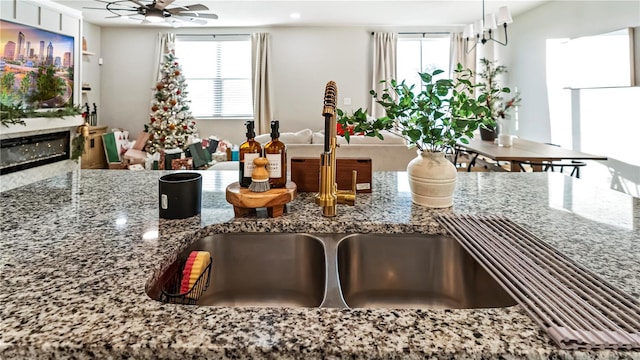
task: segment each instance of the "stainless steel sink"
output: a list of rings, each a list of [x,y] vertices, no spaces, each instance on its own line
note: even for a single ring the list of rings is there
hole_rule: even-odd
[[[324,297],[326,280],[326,259],[323,244],[318,238],[305,234],[283,233],[225,233],[202,238],[189,246],[167,272],[174,272],[193,250],[201,250],[210,252],[212,259],[212,265],[210,285],[197,302],[198,305],[221,306],[267,306],[290,307],[320,307]],[[150,291],[150,297],[159,299],[159,283]],[[163,276],[158,283],[167,277]]]
[[[455,239],[446,236],[414,234],[327,234],[270,233],[228,233],[204,237],[189,246],[149,290],[149,296],[160,300],[160,285],[178,270],[192,250],[210,251],[213,259],[210,285],[197,302],[198,305],[221,306],[327,307],[446,308],[498,307],[516,305],[514,301],[458,243]]]
[[[337,270],[343,297],[348,307],[383,308],[478,308],[511,306],[516,304],[512,297],[462,248],[456,240],[448,236],[405,234],[357,234],[346,237],[339,242],[337,252]]]

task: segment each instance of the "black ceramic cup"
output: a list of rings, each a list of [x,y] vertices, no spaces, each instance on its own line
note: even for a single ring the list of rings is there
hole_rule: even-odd
[[[159,217],[165,219],[181,219],[197,215],[201,213],[202,182],[202,175],[197,173],[184,172],[163,175],[159,180]]]

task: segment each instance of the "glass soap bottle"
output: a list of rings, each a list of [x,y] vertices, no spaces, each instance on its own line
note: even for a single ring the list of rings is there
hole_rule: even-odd
[[[240,145],[239,152],[239,183],[241,187],[248,187],[251,183],[252,169],[253,171],[254,165],[253,160],[261,156],[262,154],[262,147],[255,139],[254,121],[248,121],[245,123],[246,127],[246,141]]]
[[[279,132],[279,121],[271,121],[271,141],[266,144],[264,148],[265,157],[267,158],[268,162],[267,168],[269,172],[269,183],[271,188],[280,188],[285,187],[287,179],[287,164],[286,145],[279,140],[280,133]]]

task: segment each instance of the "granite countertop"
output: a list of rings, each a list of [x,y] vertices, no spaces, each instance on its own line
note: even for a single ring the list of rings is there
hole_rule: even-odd
[[[639,351],[560,351],[518,305],[506,308],[451,310],[209,307],[166,304],[150,299],[144,288],[178,252],[200,236],[222,232],[401,232],[440,233],[444,230],[433,220],[438,213],[505,215],[632,296],[640,299],[640,200],[606,189],[596,189],[585,181],[551,173],[460,173],[453,208],[432,210],[411,204],[405,172],[374,172],[373,194],[359,194],[356,207],[339,205],[337,218],[323,219],[310,194],[299,194],[281,218],[269,219],[261,210],[256,217],[234,219],[232,206],[225,201],[224,188],[238,179],[235,171],[202,171],[204,183],[202,215],[182,220],[162,220],[158,218],[158,178],[166,172],[138,171],[81,170],[0,193],[0,359],[11,358],[285,358],[346,358],[357,359],[388,358],[617,358],[640,359]]]

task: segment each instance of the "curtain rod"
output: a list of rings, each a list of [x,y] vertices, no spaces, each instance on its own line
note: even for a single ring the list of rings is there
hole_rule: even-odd
[[[425,31],[427,32],[400,32],[397,34],[402,35],[423,35],[423,36],[427,34],[441,34],[445,35],[447,34],[451,34],[451,32],[431,32]],[[375,32],[371,32],[371,35],[374,35]]]

